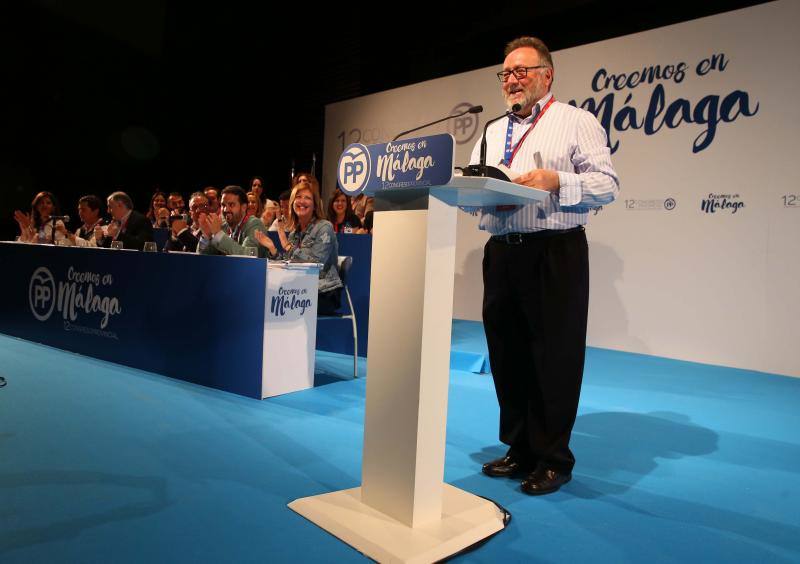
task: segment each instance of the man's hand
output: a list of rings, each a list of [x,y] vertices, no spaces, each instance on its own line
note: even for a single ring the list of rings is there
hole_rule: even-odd
[[[120,230],[120,224],[116,221],[112,221],[107,227],[107,236],[113,239],[117,236]]]
[[[220,231],[222,226],[222,219],[219,215],[215,214],[211,214],[207,216],[208,218],[208,222],[210,233],[210,238],[217,234],[216,233]]]
[[[61,233],[64,237],[68,239],[74,244],[76,240],[76,235],[70,232],[63,223],[59,221],[56,224],[56,232]]]
[[[552,192],[557,192],[560,187],[559,177],[557,171],[544,169],[534,169],[517,177],[514,181],[515,183],[534,188],[545,190]]]
[[[198,217],[198,223],[203,235],[206,239],[210,239],[212,235],[211,232],[211,226],[209,222],[209,214],[204,213],[200,213]]]

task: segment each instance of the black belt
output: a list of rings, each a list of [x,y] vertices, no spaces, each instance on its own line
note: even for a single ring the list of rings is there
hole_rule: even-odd
[[[512,245],[519,245],[532,240],[554,237],[582,231],[584,231],[583,225],[578,227],[561,230],[541,230],[532,232],[520,233],[517,232],[500,235],[492,235],[491,240],[502,243]]]

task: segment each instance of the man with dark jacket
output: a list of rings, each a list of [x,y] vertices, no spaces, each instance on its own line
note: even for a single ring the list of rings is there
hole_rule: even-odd
[[[142,214],[134,210],[131,198],[124,192],[118,191],[111,194],[107,199],[107,209],[112,220],[103,233],[103,228],[96,228],[97,244],[102,247],[110,247],[113,241],[121,241],[124,249],[131,249],[142,250],[145,242],[153,241],[153,234],[151,222]]]
[[[188,225],[186,215],[181,214],[170,217],[170,236],[165,245],[165,250],[169,252],[179,251],[182,252],[195,252],[198,244],[198,239],[192,233]]]

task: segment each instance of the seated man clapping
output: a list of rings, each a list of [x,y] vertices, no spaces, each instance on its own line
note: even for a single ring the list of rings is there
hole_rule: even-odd
[[[247,206],[248,200],[245,192],[240,186],[229,186],[222,190],[221,202],[224,220],[214,213],[200,213],[199,218],[201,236],[197,249],[198,254],[246,255],[245,247],[259,247],[258,243],[254,237],[255,230],[266,233],[267,229],[259,218],[247,213]]]

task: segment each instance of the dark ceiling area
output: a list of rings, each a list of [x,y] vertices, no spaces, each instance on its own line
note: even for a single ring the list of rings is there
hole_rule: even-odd
[[[122,0],[110,3],[37,0],[18,7],[0,22],[0,44],[4,77],[0,101],[0,236],[14,237],[13,209],[27,209],[38,190],[53,190],[69,213],[82,193],[105,195],[117,188],[131,193],[138,208],[145,208],[154,187],[187,194],[208,185],[247,184],[251,175],[263,176],[271,196],[287,188],[292,161],[298,170],[310,167],[312,153],[322,162],[324,104],[500,63],[504,43],[518,35],[538,35],[555,51],[760,3],[751,1],[723,1],[654,3],[578,0],[472,7],[464,3],[389,3],[349,6],[341,2],[321,7],[294,2],[281,6],[269,3],[207,5],[160,0]]]

